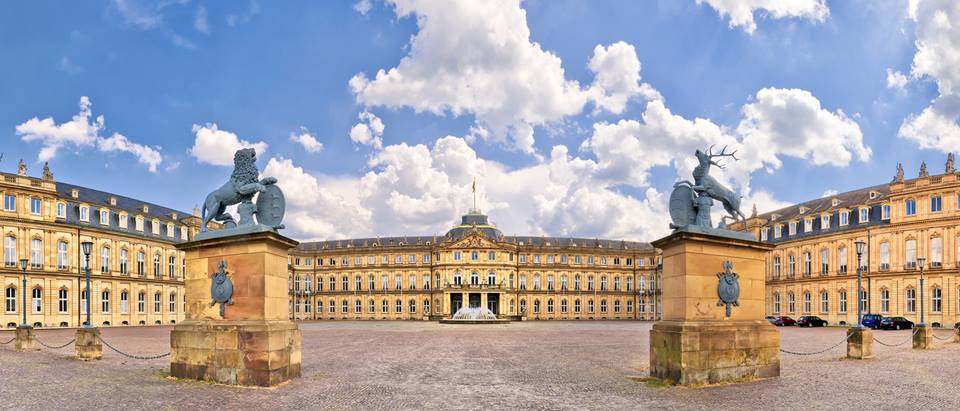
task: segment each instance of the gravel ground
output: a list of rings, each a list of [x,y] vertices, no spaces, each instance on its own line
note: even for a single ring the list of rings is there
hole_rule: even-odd
[[[128,359],[104,347],[104,360],[87,364],[71,358],[73,347],[16,354],[10,345],[0,346],[0,374],[5,376],[0,387],[0,409],[35,409],[127,408],[138,409],[237,409],[255,407],[274,409],[695,409],[960,409],[955,382],[960,381],[960,344],[938,341],[935,351],[912,350],[909,343],[893,348],[875,344],[876,359],[864,361],[845,360],[843,346],[812,357],[783,354],[781,378],[702,388],[658,387],[630,378],[647,376],[649,322],[527,322],[488,326],[450,325],[422,322],[303,322],[303,377],[274,389],[240,388],[166,378],[169,358],[145,361]],[[138,354],[154,354],[169,351],[169,327],[102,329],[104,338],[118,348]],[[782,348],[797,351],[811,351],[826,348],[844,339],[844,328],[804,329],[782,328]],[[59,345],[73,338],[73,330],[38,330],[39,338],[50,345]],[[888,344],[907,341],[911,331],[876,331],[875,336]],[[0,342],[10,339],[12,331],[1,331]],[[949,335],[949,330],[937,330],[939,336]]]

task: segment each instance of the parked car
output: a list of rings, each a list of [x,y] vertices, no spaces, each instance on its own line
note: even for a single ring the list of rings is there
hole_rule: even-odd
[[[775,318],[772,322],[773,325],[778,326],[791,326],[796,325],[796,321],[790,317],[788,316],[780,316]]]
[[[772,324],[774,323],[774,321],[779,317],[773,316],[765,316],[765,320],[766,320]]]
[[[802,316],[796,321],[796,325],[800,327],[824,327],[828,325],[827,321],[822,319],[817,316]]]
[[[873,329],[879,328],[881,324],[882,316],[878,314],[863,314],[861,324],[866,327]]]
[[[914,323],[910,321],[903,317],[884,317],[881,321],[879,328],[884,329],[893,329],[897,330],[904,329],[913,329]]]

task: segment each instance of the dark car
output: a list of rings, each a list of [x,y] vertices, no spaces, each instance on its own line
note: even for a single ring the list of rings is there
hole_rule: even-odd
[[[816,316],[802,316],[797,320],[796,325],[800,327],[824,327],[828,325],[827,321],[820,318]]]
[[[774,323],[774,321],[779,317],[773,316],[765,316],[765,320],[766,320],[772,324]]]
[[[893,329],[897,330],[906,329],[912,329],[915,324],[911,321],[910,321],[903,317],[884,317],[881,321],[879,328],[887,330],[888,329]]]
[[[873,329],[876,329],[880,327],[882,319],[882,316],[878,314],[863,314],[861,324],[866,327]]]
[[[775,317],[775,318],[771,323],[776,326],[791,326],[796,325],[796,321],[790,317],[788,316],[778,316],[780,317]]]

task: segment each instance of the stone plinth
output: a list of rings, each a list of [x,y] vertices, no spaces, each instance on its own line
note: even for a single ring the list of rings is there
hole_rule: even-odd
[[[14,349],[17,351],[32,351],[39,350],[39,346],[36,341],[34,328],[30,326],[17,326],[15,333]]]
[[[914,349],[934,349],[934,341],[933,329],[928,325],[916,325],[912,339],[912,345]]]
[[[765,255],[773,247],[759,242],[698,233],[678,232],[654,242],[654,246],[662,250],[663,261],[662,282],[662,321],[655,323],[650,336],[650,374],[654,377],[671,380],[681,384],[708,384],[735,381],[747,378],[762,378],[780,376],[779,331],[764,318],[765,296]],[[740,290],[738,306],[733,306],[730,317],[726,317],[726,307],[718,304],[718,272],[724,272],[724,261],[730,261],[733,265],[732,271],[738,274]]]
[[[103,347],[99,338],[100,332],[98,328],[79,328],[76,332],[76,337],[75,348],[76,358],[83,361],[98,360],[102,359]]]
[[[954,342],[959,343],[960,343],[960,328],[955,328],[954,331]]]
[[[873,358],[873,346],[874,342],[872,330],[864,327],[853,327],[847,330],[847,358],[854,359],[868,359]]]
[[[178,248],[186,252],[187,271],[185,281],[187,310],[186,319],[171,330],[171,375],[175,377],[213,381],[226,384],[252,386],[272,386],[300,376],[300,332],[296,324],[289,320],[287,258],[289,249],[296,246],[297,242],[273,232],[255,232],[246,234],[212,238],[180,244]],[[233,305],[226,305],[221,317],[219,304],[212,305],[211,280],[221,260],[226,262],[228,277],[233,285]]]

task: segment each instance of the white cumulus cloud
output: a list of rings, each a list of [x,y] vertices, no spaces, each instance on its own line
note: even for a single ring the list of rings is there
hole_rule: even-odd
[[[216,123],[208,123],[202,126],[194,124],[192,130],[195,135],[194,145],[190,148],[189,153],[201,163],[222,166],[233,166],[234,153],[241,148],[253,147],[259,157],[266,152],[268,145],[263,141],[252,143],[241,139],[234,133],[219,129]]]
[[[40,143],[42,147],[38,155],[38,161],[47,161],[53,159],[61,149],[80,150],[89,147],[94,147],[102,152],[126,152],[135,155],[139,162],[147,166],[150,172],[156,172],[158,165],[164,160],[159,149],[132,142],[122,134],[116,133],[109,137],[103,137],[99,134],[105,129],[105,118],[101,115],[94,118],[92,112],[92,103],[87,96],[82,96],[79,102],[80,112],[73,116],[70,121],[59,124],[51,117],[40,119],[35,117],[15,127],[16,134],[20,136],[22,141]]]
[[[358,116],[359,122],[352,127],[349,134],[351,141],[360,144],[372,146],[376,149],[382,148],[382,141],[381,137],[384,131],[385,127],[382,121],[375,115],[367,111],[363,111]]]
[[[303,149],[310,153],[318,153],[323,150],[323,144],[318,141],[314,135],[304,128],[301,128],[299,132],[291,133],[290,140],[297,143],[303,147]]]
[[[953,152],[960,150],[960,69],[960,6],[960,2],[949,0],[912,0],[909,4],[909,16],[916,24],[916,51],[911,69],[911,76],[915,78],[926,77],[935,80],[938,87],[939,96],[919,114],[912,114],[905,119],[898,132],[899,137],[913,141],[921,148]]]
[[[366,15],[373,7],[371,0],[360,0],[353,5],[353,9],[362,15]]]
[[[458,115],[472,114],[476,121],[470,136],[489,140],[529,154],[534,154],[534,127],[560,122],[568,116],[579,114],[588,102],[595,101],[599,108],[619,113],[628,99],[638,94],[655,95],[655,91],[638,83],[640,66],[633,47],[621,42],[597,49],[588,67],[597,75],[593,88],[583,88],[577,81],[567,80],[560,57],[531,40],[525,13],[518,0],[492,1],[469,1],[393,0],[397,17],[416,16],[418,31],[411,40],[408,53],[396,67],[378,71],[372,80],[363,73],[356,74],[349,83],[359,102],[367,106],[408,107],[418,112]]]
[[[908,78],[902,73],[888,68],[887,71],[886,84],[887,88],[899,90],[902,90],[909,82]]]
[[[756,29],[755,14],[775,19],[790,18],[801,18],[816,22],[823,22],[829,16],[830,12],[824,0],[697,0],[698,4],[706,3],[715,10],[722,17],[729,17],[729,28],[741,27],[745,32],[752,34]]]

